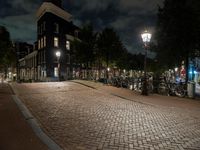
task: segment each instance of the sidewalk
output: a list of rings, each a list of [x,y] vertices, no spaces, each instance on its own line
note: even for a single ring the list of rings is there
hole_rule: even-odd
[[[29,124],[27,122],[15,103],[12,98],[13,93],[11,88],[10,87],[7,83],[0,83],[0,150],[46,150],[48,149],[46,145],[42,143],[40,139],[36,136]]]
[[[151,94],[148,96],[142,96],[141,93],[127,89],[114,87],[112,86],[108,86],[101,83],[91,81],[79,80],[73,80],[73,82],[81,84],[98,90],[109,93],[116,96],[129,100],[135,101],[141,103],[153,105],[158,106],[170,107],[179,108],[190,110],[199,111],[200,113],[200,102],[199,98],[197,99],[183,98],[172,96],[164,96],[156,94]]]

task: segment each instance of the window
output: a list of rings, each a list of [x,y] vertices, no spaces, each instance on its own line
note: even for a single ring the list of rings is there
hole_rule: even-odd
[[[43,24],[41,24],[40,30],[40,34],[44,33],[43,32]]]
[[[38,40],[38,49],[40,49],[40,40]]]
[[[43,25],[43,31],[47,30],[46,29],[46,22],[44,20]]]
[[[58,23],[54,23],[54,31],[55,33],[59,33],[59,27]]]
[[[44,47],[46,47],[46,36],[43,37],[43,43],[44,41],[43,45],[44,43]]]
[[[58,47],[58,41],[59,43],[58,37],[54,37],[54,47]]]
[[[67,64],[70,64],[70,55],[68,53],[66,58],[67,60],[66,59]]]
[[[40,64],[41,59],[40,58],[40,52],[38,52],[38,63]]]
[[[77,39],[79,35],[79,31],[77,30],[74,31],[74,35]]]
[[[43,61],[43,54],[41,50],[40,55],[40,60],[41,62],[40,63],[44,62]]]
[[[66,41],[66,49],[69,50],[70,50],[70,41]]]
[[[43,60],[44,58],[43,62],[45,63],[46,61],[45,57],[46,59],[45,49],[43,52]]]
[[[40,26],[38,26],[38,34],[40,34]]]
[[[58,68],[56,67],[54,67],[54,77],[58,77]]]
[[[41,38],[41,48],[43,48],[43,38]]]

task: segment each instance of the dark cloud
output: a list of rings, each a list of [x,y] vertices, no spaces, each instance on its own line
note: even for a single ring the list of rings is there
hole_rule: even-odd
[[[64,8],[70,12],[74,17],[74,23],[80,26],[87,22],[91,22],[94,26],[97,31],[101,30],[106,27],[112,27],[116,30],[124,44],[128,50],[135,53],[142,52],[141,43],[140,33],[147,27],[153,31],[155,25],[156,19],[157,6],[162,4],[163,0],[106,0],[63,0]],[[35,15],[36,11],[39,7],[43,0],[12,0],[6,1],[0,0],[0,25],[3,25],[7,27],[11,34],[12,39],[16,40],[29,41],[35,42],[36,38],[36,26]]]

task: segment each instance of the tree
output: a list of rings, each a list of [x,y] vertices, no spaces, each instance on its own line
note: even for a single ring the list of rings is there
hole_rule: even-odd
[[[75,48],[75,51],[76,63],[80,64],[84,64],[85,68],[86,66],[87,74],[87,79],[88,77],[88,72],[89,66],[90,68],[95,60],[94,57],[94,51],[96,39],[96,33],[94,33],[93,28],[91,24],[88,24],[84,26],[83,27],[81,30],[80,37],[81,41],[75,40],[73,44]]]
[[[106,75],[108,79],[108,72],[107,68],[110,67],[119,67],[121,68],[124,64],[124,60],[126,57],[127,51],[124,47],[119,37],[116,33],[112,28],[105,28],[99,35],[98,39],[97,40],[98,55],[101,56],[101,59],[103,63],[106,68]]]
[[[101,55],[103,61],[105,62],[106,66],[107,67],[112,64],[116,64],[119,59],[126,53],[126,50],[123,45],[115,31],[111,28],[105,28],[99,35],[98,39],[97,40],[97,46],[99,50],[99,54]]]
[[[6,29],[5,27],[1,26],[0,27],[0,59],[1,57],[0,62],[0,66],[3,71],[4,71],[6,77],[7,73],[8,67],[13,66],[15,65],[16,59],[13,47],[12,46],[12,42],[11,42],[9,33]]]
[[[200,2],[197,0],[165,0],[163,8],[159,8],[158,13],[158,17],[156,33],[157,45],[156,51],[157,53],[157,59],[159,64],[166,69],[174,67],[179,64],[184,60],[186,65],[186,70],[187,72],[188,57],[193,54],[194,54],[194,51],[200,48],[199,40],[200,32]]]

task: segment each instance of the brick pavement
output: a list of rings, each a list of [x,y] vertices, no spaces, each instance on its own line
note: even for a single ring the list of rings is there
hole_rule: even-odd
[[[0,150],[48,150],[47,146],[43,144],[40,140],[35,134],[29,125],[26,121],[24,117],[19,110],[17,106],[13,100],[11,96],[13,94],[10,87],[5,83],[0,83]]]
[[[144,103],[152,105],[169,107],[180,108],[193,111],[197,111],[197,113],[200,113],[200,99],[198,98],[194,99],[186,98],[182,98],[174,96],[166,96],[155,94],[151,94],[148,96],[141,96],[141,93],[139,92],[133,91],[123,88],[119,88],[111,86],[108,86],[97,82],[81,80],[74,80],[73,82],[77,83],[81,83],[82,85],[86,85],[89,87],[100,90],[103,92],[105,92],[131,100],[142,103]]]
[[[82,85],[70,82],[62,82],[60,83],[45,83],[23,84],[13,84],[13,86],[19,96],[40,122],[47,134],[53,138],[63,149],[76,150],[95,150],[99,149],[106,150],[131,150],[136,149],[141,150],[152,149],[200,149],[200,119],[196,114],[199,110],[197,106],[195,110],[185,111],[184,107],[175,108],[161,105],[157,106],[141,102],[144,98],[148,100],[151,97],[143,97],[138,95],[132,96],[132,100],[128,100],[112,95],[108,92],[110,87],[104,86],[103,89],[97,90],[86,87]],[[138,98],[142,99],[138,102]]]

